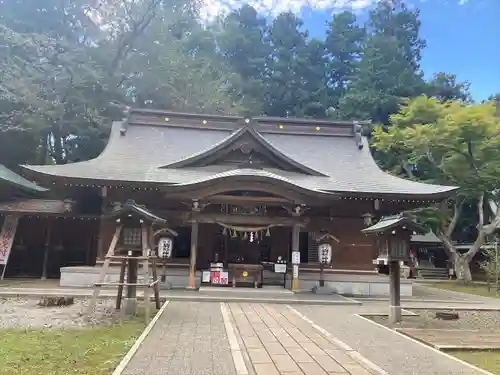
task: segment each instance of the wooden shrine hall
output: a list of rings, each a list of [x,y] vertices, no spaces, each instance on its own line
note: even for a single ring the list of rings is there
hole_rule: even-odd
[[[127,112],[123,121],[113,123],[109,141],[104,151],[96,159],[64,165],[24,166],[24,175],[42,185],[50,188],[53,195],[63,199],[90,203],[75,205],[86,209],[85,215],[104,216],[130,199],[167,221],[169,227],[176,232],[171,257],[162,261],[165,270],[163,287],[181,287],[196,288],[204,284],[258,286],[273,284],[295,289],[312,287],[316,284],[319,271],[318,239],[328,234],[333,238],[331,262],[325,270],[326,278],[346,292],[360,283],[388,283],[374,273],[373,259],[377,257],[376,243],[360,231],[381,217],[445,199],[455,191],[454,187],[425,184],[399,178],[383,172],[375,163],[364,135],[370,122],[342,121],[324,121],[305,119],[260,117],[254,118],[178,113],[156,110],[132,109]],[[98,222],[95,260],[85,266],[65,267],[61,269],[61,285],[73,286],[94,285],[114,231],[113,225],[103,219]],[[133,236],[133,229],[124,229],[124,236]]]

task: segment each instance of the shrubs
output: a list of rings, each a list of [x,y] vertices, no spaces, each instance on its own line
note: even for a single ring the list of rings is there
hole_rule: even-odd
[[[74,304],[74,297],[49,296],[42,296],[38,302],[37,305],[41,307],[45,307],[64,306],[68,306]]]

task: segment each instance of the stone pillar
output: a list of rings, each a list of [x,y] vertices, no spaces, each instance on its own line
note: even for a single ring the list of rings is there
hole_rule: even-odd
[[[391,324],[394,324],[400,322],[402,318],[401,308],[400,289],[400,261],[390,261],[389,267],[390,275],[389,274],[390,282],[390,303],[389,320]]]
[[[192,222],[191,239],[191,250],[190,259],[189,276],[187,289],[196,289],[196,266],[197,254],[198,240],[199,224],[196,220]]]
[[[294,224],[292,230],[292,263],[293,263],[293,253],[299,252],[299,244],[300,228],[298,224]],[[299,287],[299,264],[297,263],[298,264],[292,264],[292,287],[292,291],[298,291]]]

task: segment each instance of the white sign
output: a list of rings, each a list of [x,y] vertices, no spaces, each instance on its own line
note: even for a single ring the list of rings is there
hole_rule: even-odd
[[[205,283],[209,283],[211,278],[211,276],[210,278],[211,274],[210,271],[203,271],[202,274],[202,282]]]
[[[274,266],[274,272],[277,273],[286,273],[287,267],[287,265],[285,264],[275,263]]]
[[[293,273],[292,275],[293,279],[297,279],[299,274],[299,266],[296,264],[294,264],[293,267]]]
[[[292,252],[292,263],[295,264],[300,264],[300,252],[294,252],[296,251]]]
[[[0,236],[0,265],[6,266],[8,261],[11,250],[14,240],[18,223],[18,217],[16,216],[9,215],[5,217],[5,219]]]

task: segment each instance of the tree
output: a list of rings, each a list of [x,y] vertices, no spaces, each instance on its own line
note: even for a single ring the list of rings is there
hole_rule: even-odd
[[[340,13],[334,14],[332,19],[328,25],[325,43],[325,47],[328,54],[328,86],[331,90],[330,98],[332,102],[331,105],[337,108],[339,100],[345,93],[348,87],[349,83],[354,77],[356,67],[362,51],[362,46],[366,36],[366,31],[364,27],[358,25],[356,17],[352,12],[345,11]]]
[[[466,102],[470,102],[472,98],[469,90],[470,88],[470,83],[466,81],[464,82],[457,82],[457,78],[456,75],[443,72],[440,72],[435,74],[433,78],[427,83],[426,94],[431,97],[435,97],[442,101],[459,100]]]
[[[490,287],[490,282],[494,280],[496,292],[499,293],[500,281],[500,260],[498,239],[495,239],[493,246],[488,246],[483,251],[484,256],[484,260],[480,264],[481,269],[486,273],[487,277],[488,285],[488,290]]]
[[[0,3],[0,44],[3,49],[0,55],[0,118],[2,122],[0,142],[0,163],[11,165],[22,163],[65,163],[92,158],[99,154],[105,144],[112,121],[122,119],[124,109],[129,105],[151,106],[178,110],[234,113],[240,111],[237,82],[230,67],[223,64],[212,33],[202,28],[198,20],[198,3],[194,0],[126,0],[118,2],[111,0],[96,2],[92,0],[19,0]],[[11,147],[21,141],[22,147]]]
[[[453,261],[456,273],[458,278],[467,281],[472,280],[469,263],[487,239],[500,225],[500,210],[499,199],[495,192],[500,188],[500,160],[497,155],[500,144],[500,118],[496,116],[496,108],[493,102],[478,104],[467,104],[460,101],[442,102],[435,98],[421,96],[405,104],[398,114],[390,116],[391,127],[376,127],[373,137],[373,144],[376,149],[394,155],[413,166],[415,178],[429,182],[459,186],[456,196],[451,200],[425,210],[422,215],[443,242],[449,258]],[[477,232],[475,241],[471,248],[463,255],[458,252],[452,239],[466,201],[475,201]],[[495,212],[490,212],[486,206],[487,202],[496,202]]]
[[[188,112],[217,113],[235,114],[243,110],[240,100],[234,92],[235,74],[216,51],[216,40],[211,32],[203,29],[197,21],[196,7],[181,7],[175,10],[170,4],[164,3],[156,9],[157,16],[152,20],[150,25],[138,39],[136,46],[124,63],[123,69],[128,77],[125,83],[132,98],[136,105],[153,108],[168,108],[172,110]]]
[[[326,87],[326,62],[324,46],[322,42],[318,40],[309,41],[307,32],[301,30],[303,21],[288,11],[277,16],[270,27],[268,38],[272,51],[267,63],[268,70],[264,100],[264,114],[271,116],[283,116],[283,117],[304,115],[325,117],[326,106],[324,102]]]
[[[419,9],[412,11],[401,1],[379,1],[376,6],[371,12],[366,28],[368,33],[357,68],[344,97],[340,100],[339,108],[343,117],[356,119],[371,119],[377,123],[387,123],[390,115],[397,112],[401,98],[410,98],[422,93],[424,89],[423,75],[419,64],[422,50],[425,46],[425,41],[419,37],[420,26]]]
[[[130,38],[121,38],[122,34],[115,34],[113,40],[101,30],[106,29],[100,19],[100,10],[93,1],[74,0],[18,0],[13,2],[0,2],[1,28],[0,39],[4,50],[0,57],[0,69],[3,73],[0,88],[0,99],[3,119],[11,130],[19,130],[30,134],[31,144],[25,145],[28,152],[17,156],[28,161],[42,163],[49,159],[61,164],[78,158],[76,154],[87,158],[95,156],[102,150],[103,140],[109,128],[110,120],[121,117],[121,109],[112,103],[123,98],[125,92],[120,89],[120,81],[114,77],[115,70],[109,67],[126,56],[124,44],[130,45]],[[105,60],[99,43],[106,38],[117,42],[120,56],[115,55],[112,60]],[[124,33],[131,35],[131,28],[125,28]],[[11,142],[11,134],[3,139]],[[128,2],[123,2],[120,6],[126,7]],[[111,3],[104,3],[109,9]],[[143,14],[145,20],[148,16]]]
[[[255,9],[248,5],[244,5],[239,9],[234,11],[221,20],[221,31],[216,30],[217,41],[222,55],[228,66],[232,68],[240,77],[241,94],[246,105],[253,114],[262,112],[263,104],[262,95],[265,89],[267,70],[267,64],[271,49],[267,39],[267,34],[268,28],[266,20],[260,17]]]

